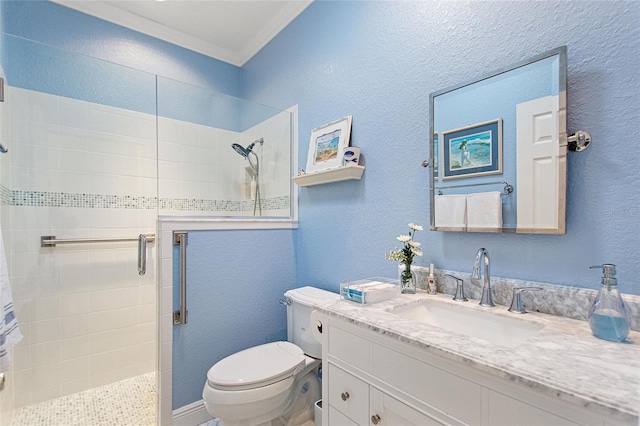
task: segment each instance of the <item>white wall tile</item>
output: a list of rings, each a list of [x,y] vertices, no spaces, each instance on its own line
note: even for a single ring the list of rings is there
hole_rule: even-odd
[[[162,143],[179,143],[181,135],[181,127],[179,121],[163,117],[158,117],[158,141]]]
[[[158,162],[158,178],[166,180],[181,180],[181,163],[174,161],[168,161],[162,160]]]
[[[88,129],[88,113],[89,107],[87,102],[68,98],[60,98],[59,108],[60,106],[60,118],[59,125],[79,129]]]
[[[100,110],[91,105],[88,111],[88,126],[89,130],[96,132],[107,133],[113,133],[115,126],[114,119],[114,115],[111,111]]]
[[[85,333],[79,336],[68,338],[62,339],[61,352],[61,360],[68,360],[77,358],[81,357],[85,357],[90,355],[90,350],[89,335]]]
[[[61,340],[37,344],[33,344],[31,348],[32,362],[32,366],[37,367],[61,362]]]
[[[61,317],[67,317],[85,314],[87,314],[90,312],[89,305],[89,293],[79,293],[75,294],[69,294],[60,296],[61,310]]]
[[[59,98],[56,96],[47,94],[40,92],[29,91],[28,96],[28,116],[31,121],[46,123],[53,123],[57,124],[59,119]]]
[[[62,187],[65,188],[65,192],[70,193],[76,193],[80,194],[85,193],[97,193],[90,190],[90,184],[87,178],[89,176],[85,173],[81,173],[73,172],[62,171]]]
[[[89,336],[90,346],[90,350],[92,354],[95,354],[115,350],[117,347],[118,336],[114,330],[108,330],[103,332],[90,334]]]
[[[111,372],[116,369],[115,358],[115,351],[108,351],[110,352],[105,352],[91,355],[89,358],[90,368],[90,372],[91,376],[95,376]]]
[[[55,297],[41,298],[34,299],[31,305],[32,312],[31,317],[33,321],[38,321],[50,319],[61,318],[61,300],[60,296],[53,296]]]
[[[60,386],[61,391],[62,395],[68,395],[81,392],[92,388],[90,380],[88,376],[80,379],[71,381],[63,382]]]
[[[31,380],[32,374],[32,369],[26,370],[17,370],[13,372],[14,386],[14,392],[17,394],[21,394],[29,392],[32,390]]]
[[[91,325],[90,322],[92,318],[88,313],[84,315],[78,315],[70,316],[63,318],[61,325],[62,337],[63,339],[67,339],[77,337],[88,335],[91,329]]]
[[[88,130],[61,126],[59,129],[59,146],[62,150],[61,157],[64,157],[64,153],[73,150],[86,152],[90,149],[94,149],[94,141],[90,138],[90,134]],[[72,171],[86,171],[86,165],[77,163],[76,168],[71,168]]]
[[[18,370],[22,370],[31,368],[32,363],[31,362],[31,347],[14,347],[12,355],[13,369],[14,371]]]
[[[61,337],[61,319],[51,319],[49,320],[39,321],[35,321],[31,323],[32,327],[31,331],[32,337],[32,341],[34,345],[42,343],[46,343],[54,341],[59,341]]]
[[[83,379],[88,383],[88,377],[90,373],[89,357],[82,357],[71,360],[63,361],[60,364],[61,374],[61,378],[62,382],[77,381]]]
[[[26,120],[28,117],[28,101],[29,91],[21,88],[13,87],[6,85],[7,93],[7,101],[11,103],[11,108],[8,109],[10,116]]]

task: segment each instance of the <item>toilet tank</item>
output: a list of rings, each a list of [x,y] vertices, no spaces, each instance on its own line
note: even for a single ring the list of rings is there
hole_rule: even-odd
[[[306,355],[319,359],[322,357],[322,349],[321,344],[313,337],[310,321],[311,314],[314,304],[320,301],[332,300],[336,301],[339,300],[339,294],[308,286],[287,291],[285,295],[287,302],[287,339],[302,349]]]

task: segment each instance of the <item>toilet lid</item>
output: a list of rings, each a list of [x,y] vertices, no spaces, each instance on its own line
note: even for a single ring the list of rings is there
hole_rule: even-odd
[[[207,373],[207,380],[212,387],[224,390],[244,390],[268,385],[282,380],[295,374],[304,367],[306,358],[301,348],[289,342],[274,342],[247,349],[229,356],[216,363]]]

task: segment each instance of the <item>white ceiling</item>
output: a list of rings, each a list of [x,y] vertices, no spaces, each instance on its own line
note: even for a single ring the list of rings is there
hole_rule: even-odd
[[[253,56],[303,11],[314,0],[169,0],[163,1],[147,0],[51,0],[57,3],[105,20],[189,49],[240,67]]]

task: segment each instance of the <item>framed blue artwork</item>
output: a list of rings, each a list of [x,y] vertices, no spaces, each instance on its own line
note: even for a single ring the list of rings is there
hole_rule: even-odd
[[[442,132],[443,166],[443,179],[450,179],[463,178],[502,173],[502,118],[489,121],[453,130]]]

